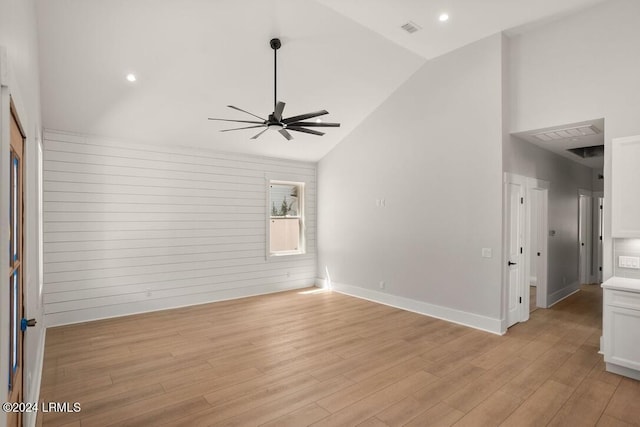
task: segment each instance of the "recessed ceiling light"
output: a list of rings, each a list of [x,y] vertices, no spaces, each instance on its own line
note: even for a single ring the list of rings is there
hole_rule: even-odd
[[[131,73],[128,73],[126,77],[127,81],[131,82],[135,82],[137,79],[135,75]]]
[[[448,21],[449,19],[449,15],[446,13],[442,13],[439,17],[439,21],[444,22]]]

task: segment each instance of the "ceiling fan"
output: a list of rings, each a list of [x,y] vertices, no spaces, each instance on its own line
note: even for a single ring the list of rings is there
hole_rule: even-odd
[[[304,121],[306,120],[328,114],[327,110],[322,110],[305,114],[284,118],[282,115],[286,103],[277,100],[277,51],[281,46],[281,41],[277,38],[270,40],[270,45],[274,52],[274,110],[266,119],[232,105],[228,105],[229,108],[246,113],[261,120],[262,121],[238,120],[214,118],[210,118],[207,120],[223,121],[252,124],[252,126],[220,130],[223,132],[264,127],[264,129],[250,139],[256,139],[269,129],[276,130],[288,140],[294,139],[288,131],[292,131],[321,136],[325,133],[307,128],[312,127],[339,127],[340,123],[328,123],[318,120],[314,122]]]

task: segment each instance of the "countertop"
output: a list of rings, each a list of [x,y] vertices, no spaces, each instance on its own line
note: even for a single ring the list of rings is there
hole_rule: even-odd
[[[602,283],[602,288],[609,289],[613,289],[640,293],[640,279],[634,279],[619,277],[614,276]]]

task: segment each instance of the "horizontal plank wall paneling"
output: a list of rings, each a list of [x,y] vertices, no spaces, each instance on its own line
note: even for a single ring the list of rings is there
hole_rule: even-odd
[[[311,163],[202,151],[179,150],[166,147],[155,147],[55,132],[45,132],[44,189],[44,305],[47,324],[51,326],[278,291],[312,285],[316,276],[316,165]],[[306,182],[305,199],[307,254],[266,260],[267,182],[268,178]]]

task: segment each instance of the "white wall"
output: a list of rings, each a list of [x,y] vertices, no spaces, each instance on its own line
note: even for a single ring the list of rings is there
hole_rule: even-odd
[[[611,183],[606,177],[610,175],[611,162],[609,148],[612,138],[640,134],[640,78],[640,54],[640,26],[637,21],[640,16],[640,3],[636,0],[610,0],[578,14],[559,20],[511,39],[511,106],[512,112],[511,131],[516,132],[605,117],[605,204],[604,279],[612,275],[611,208],[606,199],[610,200]]]
[[[555,154],[516,137],[512,137],[504,143],[504,171],[550,182],[548,197],[548,229],[556,231],[556,236],[548,236],[548,280],[547,291],[549,296],[548,304],[552,304],[579,288],[578,277],[578,189],[590,190],[592,185],[592,169]]]
[[[25,335],[24,386],[24,401],[34,401],[38,399],[42,358],[44,347],[44,333],[40,286],[40,260],[38,242],[38,200],[37,149],[40,142],[40,125],[41,121],[36,22],[34,0],[0,0],[0,81],[5,95],[2,99],[0,128],[2,172],[0,196],[0,221],[5,225],[8,221],[6,214],[8,210],[8,167],[9,134],[8,95],[12,97],[26,135],[25,152],[26,169],[25,174],[25,269],[24,274],[25,316],[36,318],[40,323],[34,328],[30,328]],[[0,289],[0,298],[5,304],[0,311],[0,348],[8,349],[9,318],[6,303],[9,299],[8,287],[3,285]],[[0,273],[3,278],[8,278],[8,234],[2,226],[0,250]],[[0,351],[0,384],[7,384],[8,368],[8,351]],[[30,414],[25,414],[25,425],[32,425],[36,419]],[[6,425],[6,417],[0,416],[0,426]]]
[[[49,326],[253,295],[313,285],[316,276],[315,251],[315,164],[174,148],[163,148],[50,132],[45,132],[44,196],[44,304],[47,322]],[[307,254],[265,260],[268,186],[266,178],[305,182]]]
[[[325,279],[327,269],[334,288],[446,318],[497,332],[501,315],[502,139],[502,35],[495,35],[428,62],[391,96],[353,132],[319,163],[318,272]],[[493,258],[481,258],[482,247],[493,249]],[[387,207],[377,207],[376,199],[385,199]],[[379,281],[385,281],[385,290],[379,290]]]

